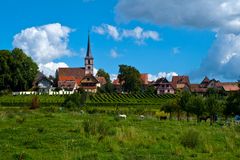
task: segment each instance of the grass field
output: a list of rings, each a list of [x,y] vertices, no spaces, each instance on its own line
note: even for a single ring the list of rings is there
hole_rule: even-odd
[[[32,159],[36,160],[40,159],[61,159],[65,160],[96,159],[110,160],[121,159],[140,160],[145,159],[149,160],[170,159],[214,159],[218,160],[233,159],[240,159],[240,127],[232,125],[228,126],[223,126],[216,124],[212,126],[204,122],[198,124],[194,121],[187,122],[185,121],[166,120],[161,121],[153,115],[145,115],[145,119],[140,119],[138,115],[128,111],[130,108],[120,109],[124,114],[127,111],[127,120],[117,118],[115,111],[105,111],[105,113],[81,111],[68,111],[58,107],[47,107],[34,110],[30,110],[27,108],[11,108],[0,108],[0,160],[22,159]]]

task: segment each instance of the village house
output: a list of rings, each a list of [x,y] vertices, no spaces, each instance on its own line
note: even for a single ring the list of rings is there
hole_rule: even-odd
[[[154,82],[152,84],[157,91],[157,94],[161,94],[159,95],[166,94],[174,94],[178,91],[190,91],[190,81],[188,76],[174,76],[173,75],[172,80],[170,83],[165,77],[162,77],[158,79]]]
[[[200,94],[204,94],[207,93],[208,89],[212,88],[217,90],[219,91],[230,92],[234,92],[239,91],[240,87],[239,89],[238,83],[234,82],[221,82],[217,80],[213,79],[211,80],[210,81],[208,77],[205,77],[201,83],[199,84],[191,84],[191,92]]]
[[[51,81],[51,79],[46,77],[42,72],[38,72],[33,82],[33,90],[37,91],[39,93],[46,94],[44,93],[49,93],[49,92],[52,88],[54,83],[52,79]]]
[[[161,95],[164,94],[173,94],[175,93],[175,89],[173,88],[172,83],[171,83],[164,77],[157,79],[154,83],[153,81],[153,85],[157,91],[157,94]]]
[[[178,91],[190,91],[190,83],[189,76],[173,76],[172,79],[171,85],[172,83],[172,85],[175,90],[175,92]]]
[[[97,93],[97,88],[102,86],[101,85],[107,84],[106,83],[106,81],[104,77],[96,77],[93,75],[93,71],[94,59],[92,55],[90,41],[90,36],[88,36],[88,41],[87,52],[84,60],[85,66],[86,67],[72,68],[58,68],[58,70],[56,72],[56,76],[58,84],[58,88],[60,88],[64,90],[73,91],[77,91],[75,90],[81,89],[85,90],[87,92]]]

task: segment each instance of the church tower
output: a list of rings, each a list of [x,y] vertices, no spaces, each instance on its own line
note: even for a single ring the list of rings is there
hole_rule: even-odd
[[[89,75],[89,74],[93,75],[93,65],[94,59],[91,52],[90,37],[89,33],[88,36],[88,42],[87,51],[85,59],[85,75]]]

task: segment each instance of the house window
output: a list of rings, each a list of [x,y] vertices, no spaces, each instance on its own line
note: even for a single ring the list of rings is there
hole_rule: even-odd
[[[169,85],[166,86],[169,87]]]
[[[168,94],[170,91],[171,90],[168,90]]]
[[[89,67],[88,65],[88,69],[91,69],[90,65]]]
[[[90,78],[87,78],[87,81],[90,81]]]
[[[90,60],[88,60],[88,64],[90,64]]]

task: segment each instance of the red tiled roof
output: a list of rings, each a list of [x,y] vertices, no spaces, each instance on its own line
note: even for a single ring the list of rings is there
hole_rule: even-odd
[[[143,83],[144,84],[146,84],[144,85],[148,84],[148,74],[144,73],[146,74],[141,74],[140,77]]]
[[[191,91],[197,93],[203,93],[207,92],[207,88],[202,88],[200,84],[191,84],[190,87]]]
[[[222,88],[226,91],[239,91],[240,89],[240,88],[239,88],[237,83],[225,82],[226,83],[221,83],[217,84],[220,86],[218,87],[224,87]]]
[[[189,77],[187,76],[173,76],[172,79],[172,84],[174,88],[177,88],[177,84],[184,84],[188,86],[190,85]]]
[[[116,85],[120,85],[119,80],[120,79],[115,79],[114,81],[113,79],[113,84]]]
[[[148,78],[148,74],[140,74],[140,79],[142,80],[143,84],[147,85],[149,83]],[[118,78],[114,80],[113,81],[113,85],[120,85],[119,79]]]
[[[82,79],[85,75],[85,68],[59,68],[57,73],[58,73],[57,77],[59,81],[76,81],[78,85],[79,85]]]
[[[97,77],[97,80],[101,83],[99,84],[103,85],[107,83],[105,77]]]

